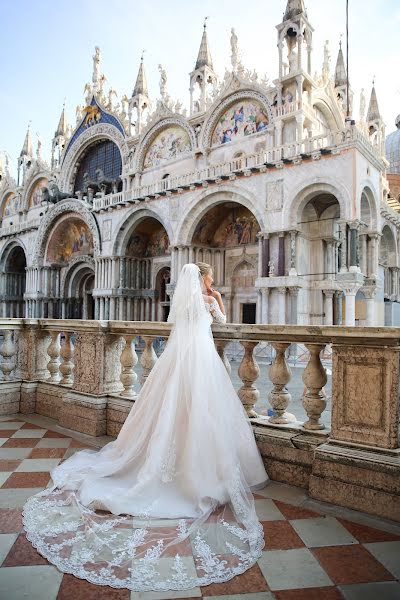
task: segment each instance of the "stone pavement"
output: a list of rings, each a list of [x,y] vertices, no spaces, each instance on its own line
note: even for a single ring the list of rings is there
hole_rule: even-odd
[[[255,495],[257,512],[265,530],[266,547],[257,564],[250,570],[226,583],[216,584],[181,592],[153,592],[139,593],[97,586],[60,572],[39,555],[26,539],[22,527],[21,512],[25,499],[47,486],[50,479],[49,470],[82,447],[101,446],[112,438],[93,438],[60,428],[50,419],[36,415],[14,415],[0,418],[0,599],[5,600],[160,600],[170,598],[199,598],[231,600],[398,600],[400,596],[400,525],[353,511],[310,500],[302,489],[273,482]]]

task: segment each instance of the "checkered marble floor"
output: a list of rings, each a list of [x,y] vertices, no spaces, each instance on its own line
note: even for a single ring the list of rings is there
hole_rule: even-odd
[[[27,498],[47,486],[50,480],[49,470],[81,448],[105,444],[110,438],[94,439],[62,429],[51,420],[37,415],[14,415],[0,418],[0,598],[7,600],[29,599],[34,600],[160,600],[170,598],[199,598],[232,600],[400,600],[400,525],[308,499],[304,490],[273,482],[255,495],[256,508],[265,532],[266,546],[262,556],[256,565],[245,573],[224,584],[215,584],[182,592],[140,593],[97,586],[60,572],[35,551],[24,535],[21,518],[22,506]]]

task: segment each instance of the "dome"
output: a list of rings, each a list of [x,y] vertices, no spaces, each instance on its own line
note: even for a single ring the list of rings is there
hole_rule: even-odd
[[[396,130],[390,134],[386,138],[386,157],[390,164],[388,169],[388,173],[400,173],[400,115],[399,114],[395,120]]]

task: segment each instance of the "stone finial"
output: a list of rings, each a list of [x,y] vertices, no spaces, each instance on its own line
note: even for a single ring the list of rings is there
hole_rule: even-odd
[[[339,50],[336,64],[335,73],[335,87],[339,87],[347,84],[347,75],[342,48],[342,44],[341,39],[339,45]]]
[[[199,69],[204,66],[208,66],[211,69],[213,69],[213,64],[207,36],[206,22],[209,17],[205,17],[203,28],[203,33],[199,50],[197,60],[195,66],[195,70]]]
[[[138,96],[140,94],[144,96],[148,96],[148,88],[147,79],[144,67],[144,50],[142,53],[141,60],[137,77],[134,89],[132,95],[132,97]]]

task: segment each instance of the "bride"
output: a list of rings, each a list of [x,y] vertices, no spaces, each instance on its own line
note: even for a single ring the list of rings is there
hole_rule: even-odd
[[[184,265],[174,293],[169,320],[173,325],[165,350],[152,369],[117,438],[98,451],[86,449],[76,453],[52,471],[53,485],[30,498],[24,506],[23,519],[28,538],[38,551],[61,570],[96,584],[139,591],[158,590],[181,590],[228,580],[250,568],[258,559],[264,546],[263,531],[256,514],[252,490],[263,488],[268,479],[248,418],[214,345],[210,325],[213,321],[226,323],[224,306],[219,293],[212,289],[212,268],[204,263]]]

